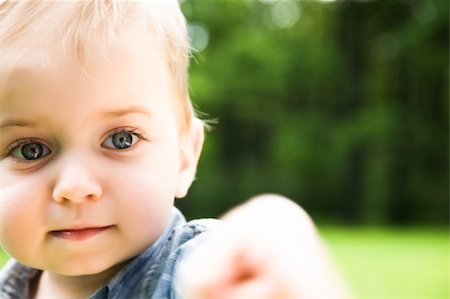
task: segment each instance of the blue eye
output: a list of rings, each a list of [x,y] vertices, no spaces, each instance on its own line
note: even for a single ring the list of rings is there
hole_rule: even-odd
[[[103,147],[111,149],[116,149],[121,150],[126,149],[132,146],[137,143],[140,139],[143,139],[140,135],[131,131],[121,131],[112,134],[108,136],[102,144]]]
[[[28,142],[20,144],[11,151],[11,155],[16,158],[18,159],[25,160],[36,160],[44,157],[50,154],[52,152],[51,151],[48,147],[43,144],[39,142]]]

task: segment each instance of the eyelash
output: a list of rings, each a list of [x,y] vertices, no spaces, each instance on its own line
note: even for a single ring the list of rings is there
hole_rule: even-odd
[[[108,138],[116,134],[123,133],[128,133],[133,135],[139,139],[137,142],[141,141],[141,140],[145,141],[149,141],[149,139],[144,136],[142,131],[135,127],[131,128],[120,128],[116,129],[111,132],[108,133],[104,139],[103,137],[102,147]],[[111,150],[122,151],[126,151],[132,148],[135,145],[133,145],[128,148],[120,149],[115,149],[104,147],[105,148]]]
[[[36,143],[41,144],[49,148],[50,148],[46,143],[39,139],[35,138],[26,138],[15,141],[7,147],[4,154],[0,156],[0,160],[4,159],[8,157],[12,156],[13,152],[21,146],[32,143]],[[119,128],[112,131],[108,133],[104,139],[103,143],[106,139],[115,134],[122,133],[129,133],[135,135],[139,140],[148,141],[150,140],[143,135],[142,131],[135,127],[131,128]],[[26,163],[33,162],[29,160],[15,159],[21,162]],[[124,151],[128,149],[121,150],[117,149],[119,151]],[[50,153],[52,152],[50,149]]]
[[[25,139],[21,139],[14,142],[6,148],[5,154],[3,154],[0,158],[1,159],[3,159],[12,156],[13,152],[21,146],[24,145],[28,144],[35,143],[41,144],[49,148],[49,147],[46,143],[39,139],[35,138],[23,138]],[[17,159],[18,161],[23,162],[28,162],[25,160]],[[50,149],[50,153],[52,152]]]
[[[143,135],[144,133],[136,127],[128,128],[124,127],[126,128],[120,128],[116,129],[109,133],[108,133],[106,137],[108,137],[115,134],[122,133],[129,133],[134,135],[141,140],[148,141],[150,141],[145,137]]]

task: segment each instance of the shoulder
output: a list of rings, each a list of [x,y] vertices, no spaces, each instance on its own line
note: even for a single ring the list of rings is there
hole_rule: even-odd
[[[223,226],[223,222],[220,220],[212,218],[206,218],[196,219],[186,222],[183,214],[178,209],[174,208],[173,211],[171,223],[168,227],[160,240],[164,247],[162,251],[167,255],[178,255],[186,249],[200,245],[206,239],[216,231]]]
[[[15,299],[24,298],[28,297],[28,293],[29,287],[33,279],[38,275],[40,271],[20,264],[13,259],[10,259],[7,263],[0,271],[0,299]]]
[[[215,219],[196,219],[175,227],[172,232],[171,236],[169,237],[168,244],[170,244],[172,251],[180,248],[186,246],[194,246],[199,244],[205,240],[209,235],[213,233],[217,230],[223,225],[222,221]]]
[[[141,282],[144,289],[144,293],[148,294],[149,298],[182,299],[183,297],[178,289],[176,277],[179,268],[182,267],[183,262],[187,256],[212,236],[222,225],[221,220],[211,219],[198,219],[187,222],[178,222],[177,225],[173,226],[162,244],[161,253],[158,260],[156,268],[147,273]]]
[[[183,297],[177,278],[179,272],[184,271],[184,261],[199,247],[212,237],[216,231],[218,231],[223,225],[222,221],[215,219],[198,219],[186,223],[182,226],[175,228],[172,236],[174,239],[166,264],[170,267],[171,275],[170,273],[171,287],[171,299],[182,299]]]
[[[174,228],[169,238],[164,251],[166,254],[166,265],[174,272],[181,261],[199,246],[200,246],[214,235],[214,232],[220,229],[223,225],[222,221],[215,219],[196,219]]]

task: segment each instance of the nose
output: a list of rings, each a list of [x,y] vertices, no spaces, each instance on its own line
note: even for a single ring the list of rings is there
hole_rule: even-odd
[[[102,190],[100,183],[95,178],[87,163],[79,162],[81,161],[72,160],[61,165],[53,190],[53,200],[59,203],[61,203],[69,201],[75,203],[81,203],[87,200],[95,201],[101,198]]]

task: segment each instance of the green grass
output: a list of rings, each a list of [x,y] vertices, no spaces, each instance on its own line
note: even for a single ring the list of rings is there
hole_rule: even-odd
[[[368,228],[345,229],[341,228],[324,227],[320,231],[328,244],[329,248],[339,267],[349,283],[357,299],[449,299],[449,287],[448,280],[449,262],[448,231],[443,229],[402,229]]]
[[[443,229],[425,229],[421,228],[409,229],[369,228],[357,228],[353,229],[328,226],[321,227],[320,231],[326,242],[341,271],[347,279],[354,293],[356,299],[449,299],[449,289],[448,280],[449,262],[448,231]],[[0,266],[8,259],[0,250]]]
[[[4,253],[2,249],[0,247],[0,267],[4,265],[7,261],[8,260],[8,256]]]

